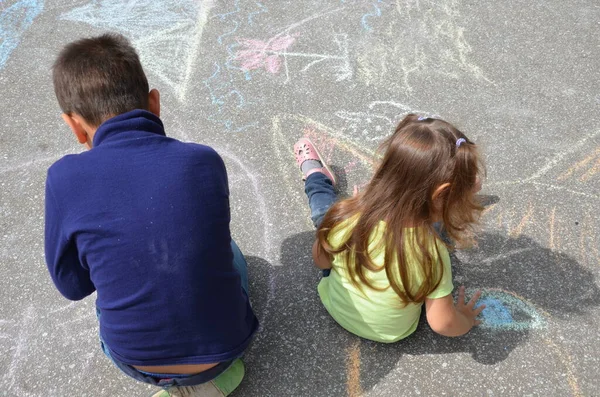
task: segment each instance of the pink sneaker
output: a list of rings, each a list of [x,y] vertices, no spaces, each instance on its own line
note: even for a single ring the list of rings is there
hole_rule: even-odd
[[[335,176],[331,170],[327,165],[315,146],[308,138],[300,138],[294,146],[294,152],[297,164],[300,168],[305,161],[310,160],[317,160],[324,166],[320,168],[314,168],[310,170],[305,174],[303,172],[303,181],[310,175],[316,172],[321,172],[331,180],[334,186],[337,182]]]

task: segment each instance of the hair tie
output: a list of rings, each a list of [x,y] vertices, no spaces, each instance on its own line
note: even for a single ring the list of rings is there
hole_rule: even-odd
[[[458,149],[461,145],[462,144],[467,142],[465,138],[459,138],[456,142],[456,146]]]
[[[422,121],[428,119],[428,117],[424,116],[419,116],[418,119],[418,121]]]

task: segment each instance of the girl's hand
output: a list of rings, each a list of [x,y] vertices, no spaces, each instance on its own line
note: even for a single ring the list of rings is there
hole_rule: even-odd
[[[459,312],[467,319],[471,326],[479,325],[482,322],[475,318],[485,309],[485,305],[481,305],[476,308],[474,308],[477,302],[481,295],[481,291],[477,291],[469,301],[466,305],[465,302],[465,286],[460,286],[459,291],[458,300],[456,306],[457,311]]]

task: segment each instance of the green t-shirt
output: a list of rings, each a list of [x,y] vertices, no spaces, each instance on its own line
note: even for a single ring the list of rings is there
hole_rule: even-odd
[[[361,337],[379,342],[392,343],[404,338],[414,332],[418,325],[422,304],[410,303],[404,306],[399,297],[391,287],[383,266],[385,248],[377,246],[383,236],[386,225],[383,221],[372,231],[369,241],[369,252],[374,263],[383,270],[374,272],[365,269],[365,274],[374,286],[386,289],[382,291],[375,290],[365,285],[360,291],[350,280],[343,253],[334,256],[330,276],[322,279],[318,286],[319,295],[325,307],[333,318],[345,329]],[[451,294],[453,287],[449,254],[443,243],[437,243],[438,250],[435,249],[434,239],[432,239],[430,250],[432,256],[444,269],[442,279],[437,289],[427,296],[431,299],[441,298]],[[338,248],[356,223],[356,218],[338,224],[329,234],[328,240],[332,247]],[[419,266],[416,256],[407,242],[405,248],[408,255],[408,265]],[[410,273],[416,282],[412,285],[420,285],[422,280],[421,271],[417,269]],[[412,228],[405,228],[405,236],[410,238],[410,234],[416,231]]]

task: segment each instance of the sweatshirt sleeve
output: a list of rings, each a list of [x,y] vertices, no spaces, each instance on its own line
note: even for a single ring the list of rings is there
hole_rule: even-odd
[[[62,219],[59,206],[50,184],[50,179],[49,175],[46,184],[45,211],[45,254],[47,266],[51,277],[55,285],[61,294],[70,300],[80,300],[93,293],[95,289],[90,277],[89,269],[84,268],[80,262],[76,245],[74,239],[68,239],[65,234],[63,228],[64,219]]]

